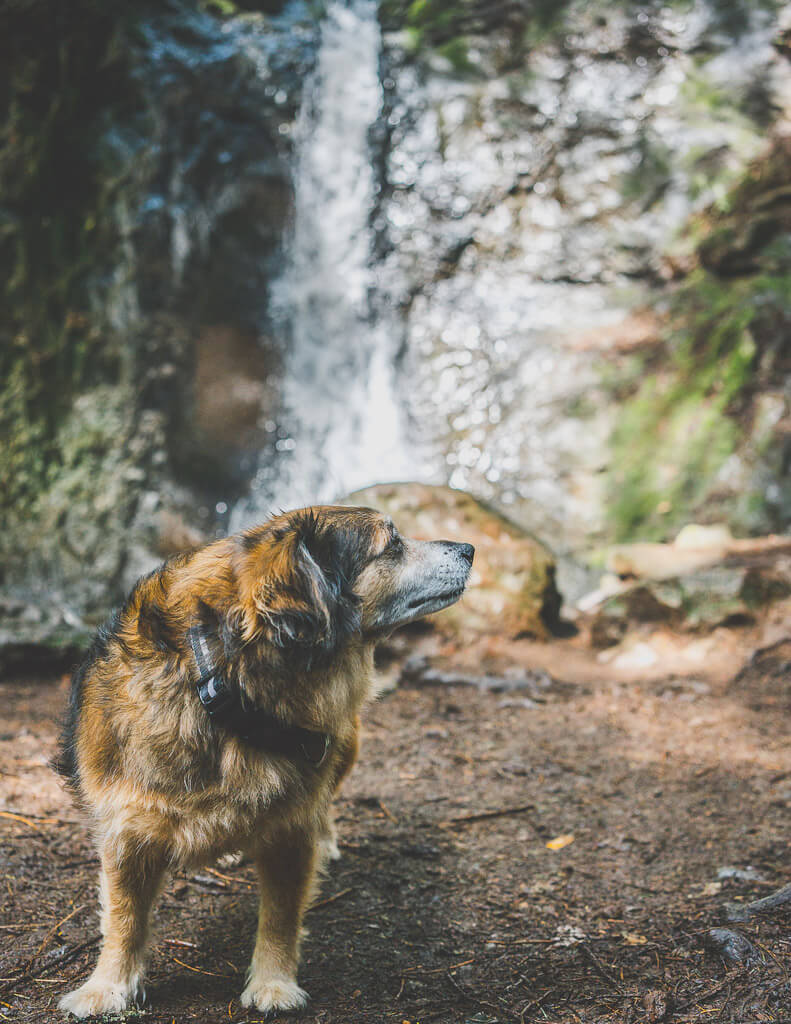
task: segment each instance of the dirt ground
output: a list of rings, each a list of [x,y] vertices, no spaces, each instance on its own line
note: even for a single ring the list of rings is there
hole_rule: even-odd
[[[526,642],[457,650],[420,637],[400,641],[389,652],[385,672],[402,683],[365,714],[363,755],[337,803],[343,858],[329,870],[318,904],[310,911],[300,979],[312,1000],[297,1020],[322,1024],[490,1024],[512,1022],[791,1022],[791,909],[780,910],[737,926],[723,923],[726,903],[754,900],[790,881],[788,812],[791,801],[791,639],[748,656],[756,638],[730,630],[641,669],[646,657],[605,661],[579,638],[543,646]],[[32,1022],[57,1019],[57,998],[85,978],[97,953],[96,861],[85,826],[48,767],[67,690],[67,678],[19,679],[0,684],[0,1020]],[[238,1001],[255,925],[253,869],[243,863],[172,878],[158,907],[146,1007],[123,1016],[154,1022],[258,1021],[262,1015],[243,1011]],[[751,944],[731,958],[708,934],[717,927],[733,928]],[[476,687],[457,680],[485,670],[495,675]],[[429,661],[403,663],[415,643]]]

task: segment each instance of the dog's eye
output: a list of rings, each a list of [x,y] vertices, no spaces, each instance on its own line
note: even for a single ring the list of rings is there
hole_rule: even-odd
[[[396,557],[402,553],[404,548],[404,544],[403,541],[399,535],[396,534],[391,537],[383,551],[376,557],[383,557],[385,556]]]

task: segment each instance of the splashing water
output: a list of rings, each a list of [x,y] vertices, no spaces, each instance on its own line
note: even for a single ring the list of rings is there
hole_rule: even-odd
[[[275,458],[259,467],[249,499],[235,509],[231,527],[237,529],[279,507],[285,508],[331,500],[360,487],[384,480],[415,476],[415,460],[408,458],[394,368],[398,332],[370,314],[369,296],[374,286],[370,265],[371,236],[368,219],[375,195],[367,132],[379,114],[382,98],[378,74],[380,33],[373,0],[356,0],[349,6],[331,2],[324,22],[317,67],[306,89],[295,133],[295,215],[286,271],[273,288],[272,317],[282,330],[286,348],[282,411]]]

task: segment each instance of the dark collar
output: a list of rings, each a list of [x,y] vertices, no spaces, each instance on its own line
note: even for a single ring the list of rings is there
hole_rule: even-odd
[[[317,769],[326,759],[332,740],[330,735],[286,723],[259,708],[244,703],[241,694],[218,674],[213,664],[209,635],[201,626],[189,628],[187,634],[199,674],[195,685],[199,700],[212,720],[247,743],[269,753],[280,754],[293,759],[301,758]]]

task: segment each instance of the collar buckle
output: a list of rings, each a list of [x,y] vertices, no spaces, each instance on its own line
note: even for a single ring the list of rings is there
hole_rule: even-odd
[[[311,733],[304,738],[300,744],[301,750],[305,758],[312,767],[317,768],[321,766],[327,758],[331,745],[331,739],[329,735],[325,733]]]

